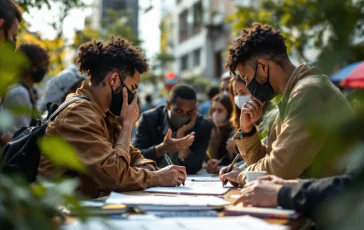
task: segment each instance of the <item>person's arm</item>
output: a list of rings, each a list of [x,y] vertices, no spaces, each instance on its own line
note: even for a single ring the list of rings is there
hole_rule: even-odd
[[[148,159],[147,159],[142,155],[140,150],[135,148],[131,145],[130,146],[130,150],[129,150],[131,157],[131,166],[136,167],[143,168],[148,170],[153,171],[157,170],[157,166],[155,161]]]
[[[275,175],[284,179],[294,179],[300,176],[304,170],[308,168],[312,164],[325,140],[322,136],[313,137],[312,132],[308,130],[308,125],[320,125],[318,117],[322,117],[327,107],[323,98],[316,88],[310,87],[299,91],[291,97],[291,102],[287,103],[285,110],[287,115],[280,126],[281,130],[275,141],[272,145],[272,149],[269,154],[268,154],[257,162],[253,164],[248,165],[247,171],[265,171],[269,174]],[[244,184],[245,180],[245,176],[244,172],[238,177],[239,183]]]
[[[345,175],[322,179],[316,180],[306,180],[300,183],[296,184],[287,184],[283,186],[280,190],[278,194],[278,206],[288,209],[293,209],[304,214],[305,215],[310,216],[315,208],[330,197],[341,194],[351,184],[353,180],[351,175],[345,173]]]
[[[261,159],[265,157],[266,153],[266,146],[262,144],[258,133],[256,127],[254,127],[250,136],[250,134],[246,138],[239,130],[233,137],[241,155],[248,166],[257,162]]]
[[[206,156],[206,150],[207,150],[211,134],[211,131],[213,126],[211,122],[206,120],[202,120],[200,126],[198,126],[196,130],[194,143],[192,145],[189,149],[191,152],[180,164],[186,167],[187,174],[195,174],[202,168],[202,164]]]
[[[4,108],[10,109],[12,108],[17,109],[23,111],[22,114],[19,114],[15,116],[15,120],[13,124],[13,127],[12,132],[14,132],[23,127],[28,127],[30,126],[32,110],[32,104],[31,104],[29,92],[24,88],[20,87],[17,87],[10,90],[4,100],[3,103]]]
[[[161,158],[161,156],[157,156],[156,151],[156,146],[154,146],[151,142],[152,137],[150,136],[153,131],[148,129],[148,125],[147,116],[146,114],[142,114],[138,123],[139,123],[138,127],[137,128],[136,137],[134,145],[135,147],[136,148],[140,150],[142,155],[146,158],[156,161]]]
[[[129,151],[130,132],[124,127],[114,147],[104,136],[105,131],[102,125],[103,120],[101,117],[98,121],[95,117],[95,112],[89,102],[78,102],[77,109],[69,110],[63,121],[56,121],[56,125],[61,127],[58,130],[59,134],[67,141],[76,148],[78,155],[85,166],[89,177],[102,188],[110,190],[117,190],[122,191],[144,189],[148,187],[159,185],[158,177],[156,172],[134,167],[131,166],[132,157]],[[123,138],[124,134],[128,135]]]

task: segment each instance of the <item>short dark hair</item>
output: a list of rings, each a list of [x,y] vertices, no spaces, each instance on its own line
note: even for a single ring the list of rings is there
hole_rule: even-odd
[[[48,69],[49,63],[49,56],[46,50],[39,46],[40,45],[32,44],[22,44],[18,47],[17,51],[18,51],[25,55],[29,62],[29,65],[22,70],[26,73],[32,69],[30,68],[37,67],[43,67],[42,64],[45,63],[46,67],[45,71],[49,70]]]
[[[264,24],[257,23],[253,23],[252,28],[246,28],[242,29],[240,36],[234,41],[232,47],[228,50],[228,54],[226,63],[225,68],[230,71],[231,75],[236,75],[236,70],[238,65],[245,63],[253,58],[258,57],[262,55],[270,55],[273,61],[277,62],[279,65],[282,58],[288,59],[287,48],[285,42],[285,38],[283,37],[278,29],[274,29],[272,26]]]
[[[144,56],[140,47],[133,46],[131,42],[121,37],[117,37],[111,36],[107,42],[103,43],[103,42],[94,40],[86,43],[80,46],[77,61],[78,66],[81,73],[86,73],[93,84],[97,85],[102,82],[107,74],[111,72],[118,72],[123,80],[128,76],[133,76],[137,70],[141,75],[149,70],[149,64]]]
[[[8,30],[16,19],[17,19],[19,23],[22,21],[22,13],[23,13],[19,5],[13,0],[1,0],[0,3],[0,18],[3,19],[4,19],[4,26],[6,30]]]
[[[147,103],[151,103],[152,101],[152,95],[148,94],[145,96],[145,100]]]
[[[175,104],[176,101],[178,97],[187,100],[195,100],[196,102],[196,94],[195,90],[191,87],[187,85],[184,84],[180,84],[173,87],[169,95],[169,97],[168,102],[171,104]]]
[[[219,94],[219,87],[213,86],[215,87],[210,87],[207,92],[208,99],[211,100],[212,100],[212,98],[218,94]]]

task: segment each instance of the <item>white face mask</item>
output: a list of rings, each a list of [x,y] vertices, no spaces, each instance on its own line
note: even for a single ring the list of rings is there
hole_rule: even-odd
[[[235,96],[234,99],[235,104],[240,108],[238,109],[242,109],[244,104],[251,100],[250,97],[250,95],[246,95],[244,96]]]
[[[227,115],[222,113],[213,113],[212,116],[213,121],[216,123],[224,123],[226,120]]]

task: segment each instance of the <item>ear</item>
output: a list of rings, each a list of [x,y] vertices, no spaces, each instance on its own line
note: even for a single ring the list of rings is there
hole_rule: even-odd
[[[259,58],[257,62],[259,66],[258,67],[258,73],[262,74],[260,75],[266,77],[268,74],[269,68],[268,63],[265,59]]]
[[[117,86],[119,81],[120,81],[117,73],[113,72],[114,73],[109,74],[108,79],[109,82],[112,87],[113,87]]]

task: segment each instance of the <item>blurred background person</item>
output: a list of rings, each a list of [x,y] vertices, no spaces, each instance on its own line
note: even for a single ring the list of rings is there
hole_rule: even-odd
[[[47,83],[44,95],[39,100],[37,105],[39,112],[44,112],[47,108],[47,103],[54,103],[60,105],[65,101],[67,95],[75,92],[81,85],[84,80],[87,80],[87,77],[79,72],[76,65],[71,65],[70,67],[62,71],[55,77],[50,79]]]
[[[206,166],[207,173],[218,173],[220,169],[219,165],[220,166],[224,166],[228,165],[233,161],[236,154],[235,149],[227,149],[227,143],[228,139],[232,137],[233,133],[233,128],[229,121],[231,117],[233,110],[233,104],[228,95],[222,94],[217,94],[212,100],[212,104],[210,112],[210,116],[213,122],[214,126],[211,132],[211,136],[209,145],[207,153],[209,159]]]
[[[138,124],[135,143],[135,147],[139,149],[146,158],[151,159],[157,162],[158,167],[162,168],[168,165],[163,155],[168,153],[174,165],[180,165],[185,166],[188,174],[196,174],[202,167],[203,162],[206,158],[206,151],[208,146],[213,125],[209,120],[205,119],[197,113],[197,98],[195,90],[187,85],[181,84],[173,87],[169,95],[168,101],[166,106],[162,106],[148,111],[142,114]]]
[[[141,108],[141,113],[142,113],[153,108],[154,108],[152,95],[151,94],[147,94],[145,97],[145,103]]]
[[[212,98],[216,96],[219,92],[219,88],[217,87],[212,87],[208,88],[208,89],[206,93],[207,99],[207,100],[200,105],[198,111],[202,116],[207,116],[209,112],[210,111]]]
[[[2,108],[12,109],[11,108],[20,110],[22,113],[16,116],[13,125],[11,132],[15,133],[14,132],[22,127],[26,127],[30,126],[32,118],[39,118],[39,114],[36,107],[37,101],[36,102],[37,97],[34,93],[34,85],[41,82],[48,70],[49,62],[49,57],[47,53],[44,49],[37,45],[31,44],[24,44],[20,45],[17,51],[23,53],[28,60],[29,64],[22,69],[22,75],[20,76],[19,83],[12,85],[3,100]]]
[[[223,94],[229,95],[229,82],[231,78],[231,76],[229,72],[226,72],[221,76],[220,81],[220,93],[225,93]]]

